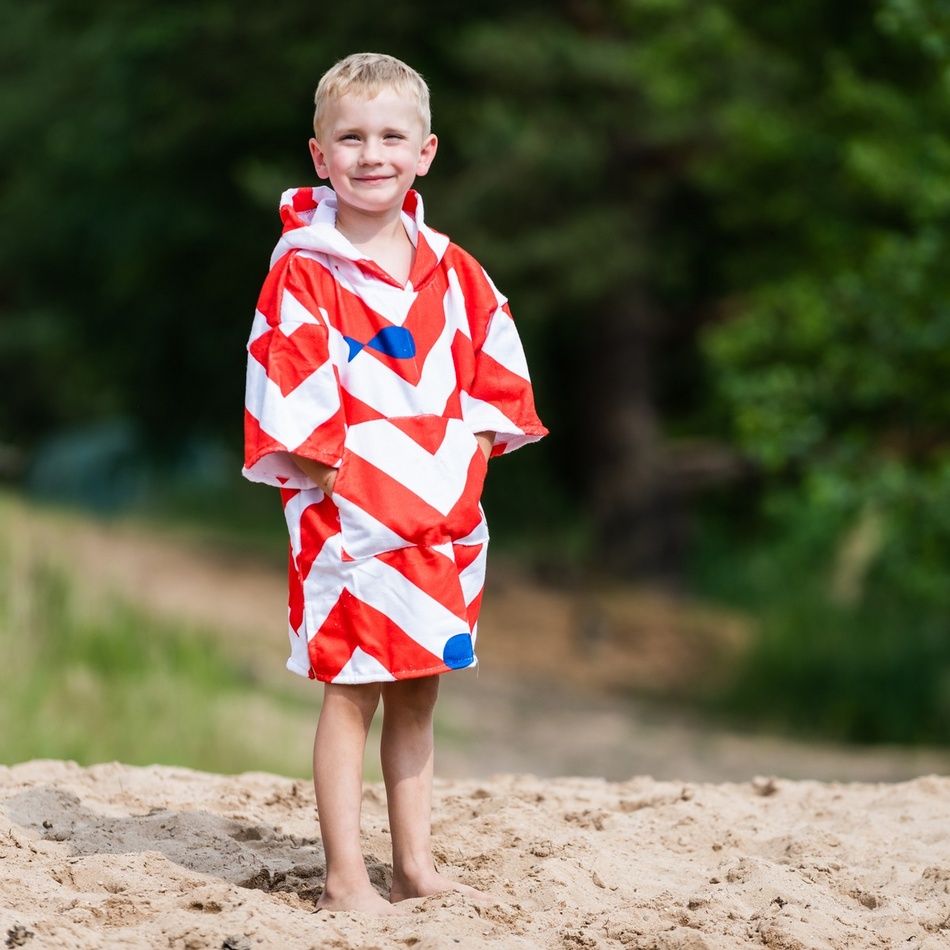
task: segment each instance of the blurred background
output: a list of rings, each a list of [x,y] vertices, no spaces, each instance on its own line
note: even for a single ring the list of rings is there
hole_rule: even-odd
[[[275,208],[283,188],[316,183],[307,152],[314,86],[324,70],[347,53],[370,48],[402,57],[429,79],[440,155],[421,187],[430,223],[476,254],[513,304],[550,438],[493,466],[485,498],[494,543],[481,634],[482,678],[450,677],[441,725],[446,770],[731,778],[766,770],[819,776],[887,776],[950,766],[950,8],[944,0],[785,0],[527,0],[470,4],[364,0],[358,9],[293,1],[0,0],[0,648],[0,763],[35,757],[172,762],[227,771],[262,768],[306,775],[318,690],[282,672],[285,539],[276,493],[240,480],[245,339],[279,224]]]

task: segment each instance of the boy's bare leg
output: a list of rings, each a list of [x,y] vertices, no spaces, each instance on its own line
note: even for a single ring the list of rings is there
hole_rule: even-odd
[[[381,745],[381,762],[387,795],[393,851],[393,881],[390,900],[395,903],[404,899],[422,897],[448,890],[455,890],[480,900],[489,900],[488,895],[443,876],[436,869],[431,848],[431,812],[434,759],[433,714],[439,688],[439,676],[431,676],[383,684],[382,689],[384,712]]]
[[[369,879],[361,849],[360,828],[363,759],[367,733],[379,700],[380,684],[344,685],[327,683],[325,687],[324,698],[315,737],[313,755],[314,782],[321,832],[327,867],[325,888],[316,905],[319,909],[359,911],[381,914],[401,913],[374,889]]]

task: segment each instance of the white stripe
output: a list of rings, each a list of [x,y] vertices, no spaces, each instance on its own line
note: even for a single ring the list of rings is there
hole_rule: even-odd
[[[292,451],[305,441],[317,427],[331,418],[339,409],[336,378],[331,361],[327,361],[285,397],[257,360],[250,358],[248,364],[246,395],[246,408],[255,417],[263,431]]]
[[[471,432],[461,420],[449,420],[443,441],[436,453],[432,454],[400,429],[385,420],[375,420],[352,426],[347,433],[347,448],[353,453],[386,473],[444,515],[449,513],[463,494],[467,481],[469,466],[477,445]]]
[[[365,558],[410,546],[409,542],[380,522],[370,514],[338,493],[334,498],[340,513],[343,548],[349,556],[355,559]]]
[[[447,324],[461,331],[471,341],[471,329],[464,294],[456,271],[453,267],[447,274],[448,287],[443,298],[443,309]]]
[[[504,311],[500,309],[493,314],[489,324],[487,336],[481,351],[487,354],[507,369],[525,380],[529,380],[529,373],[522,345],[512,318]]]
[[[337,533],[326,540],[317,558],[313,561],[307,578],[303,581],[304,591],[305,619],[306,634],[308,639],[313,639],[326,621],[327,617],[336,605],[347,582],[351,565],[356,562],[343,562],[341,555],[341,537]]]
[[[290,655],[286,663],[287,669],[304,676],[309,676],[309,671],[311,666],[308,648],[308,639],[306,635],[306,626],[305,621],[299,635],[295,632],[288,622],[288,634],[290,642]]]
[[[484,586],[487,558],[487,544],[483,544],[481,550],[475,559],[459,575],[466,606],[470,605],[482,590]]]
[[[394,681],[395,677],[376,659],[363,651],[360,647],[356,647],[349,660],[331,682],[347,684]]]
[[[292,293],[285,289],[282,293],[280,308],[280,322],[278,327],[285,335],[290,336],[300,324],[320,324],[321,320],[301,303]],[[319,307],[322,317],[326,320],[326,311]]]
[[[523,435],[523,430],[517,426],[492,403],[475,398],[465,391],[460,391],[460,400],[463,418],[470,429],[474,432],[491,431],[502,437],[501,441],[506,441],[515,436]],[[500,440],[497,436],[495,441],[497,445]]]

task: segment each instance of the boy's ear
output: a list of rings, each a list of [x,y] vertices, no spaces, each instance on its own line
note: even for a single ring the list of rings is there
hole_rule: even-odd
[[[438,141],[435,135],[430,133],[423,142],[419,160],[417,164],[416,173],[419,176],[423,176],[428,172],[437,151]]]
[[[323,179],[329,178],[329,170],[326,162],[324,153],[319,143],[314,137],[309,140],[309,148],[315,169],[319,177]]]

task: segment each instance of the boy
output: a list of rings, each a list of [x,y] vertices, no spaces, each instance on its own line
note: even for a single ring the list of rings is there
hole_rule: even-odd
[[[505,300],[472,257],[424,224],[422,200],[411,188],[415,177],[428,173],[438,142],[429,129],[428,89],[417,72],[388,55],[355,54],[331,67],[317,86],[311,154],[316,172],[333,186],[285,191],[280,204],[284,230],[272,257],[249,340],[245,477],[280,487],[290,538],[290,669],[324,682],[324,699],[314,740],[314,783],[328,872],[318,908],[400,914],[394,903],[452,888],[477,898],[484,895],[437,873],[430,845],[434,707],[442,672],[476,666],[474,646],[488,535],[479,500],[489,458],[541,438],[546,432],[536,415],[523,352]],[[389,903],[370,885],[360,846],[362,767],[367,730],[381,698],[384,706],[381,754],[393,845],[393,879]]]

